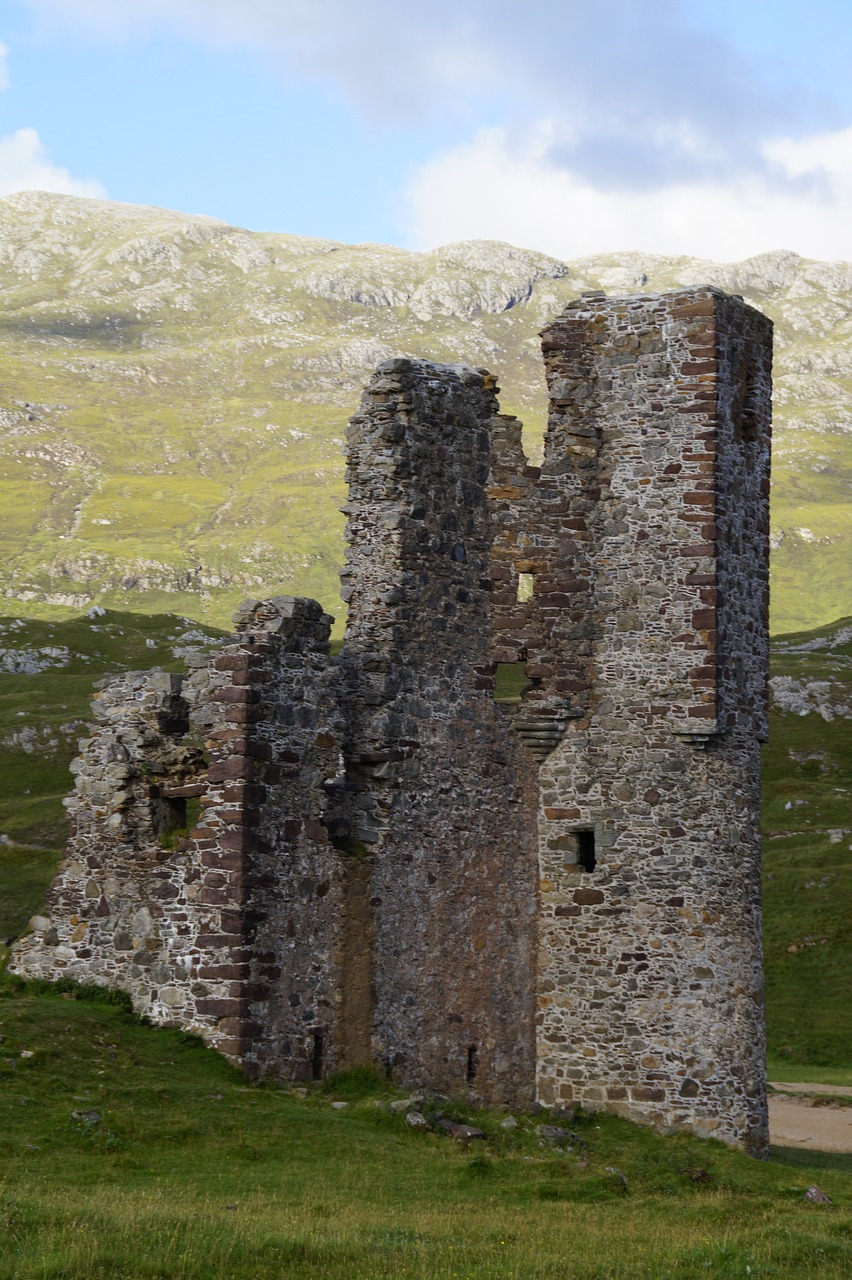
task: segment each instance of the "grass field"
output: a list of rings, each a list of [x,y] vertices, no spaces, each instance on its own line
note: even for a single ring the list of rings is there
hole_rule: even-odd
[[[614,1118],[582,1114],[556,1122],[574,1136],[553,1147],[536,1132],[546,1115],[518,1115],[515,1130],[501,1127],[506,1113],[472,1114],[445,1100],[420,1105],[482,1126],[487,1138],[462,1146],[440,1132],[414,1132],[377,1081],[358,1075],[298,1093],[248,1084],[213,1052],[178,1032],[142,1026],[119,1005],[5,980],[0,981],[0,1110],[0,1277],[4,1280],[84,1279],[268,1280],[486,1277],[544,1280],[732,1280],[737,1277],[845,1279],[852,1267],[852,1158],[778,1153],[769,1163],[754,1162],[720,1145],[682,1136],[664,1139]],[[810,1205],[802,1196],[815,1181],[834,1204]]]
[[[839,716],[829,721],[814,713],[803,716],[775,710],[770,715],[770,736],[763,755],[764,958],[767,990],[768,1050],[778,1078],[821,1079],[827,1083],[845,1083],[852,1079],[852,1007],[847,995],[852,989],[852,798],[852,718]],[[852,705],[852,643],[835,644],[835,638],[851,625],[846,618],[833,627],[779,638],[773,646],[772,674],[829,686],[835,703]],[[845,1072],[846,1079],[833,1079],[826,1070]],[[803,1067],[815,1074],[801,1076]],[[826,648],[808,648],[824,642]]]

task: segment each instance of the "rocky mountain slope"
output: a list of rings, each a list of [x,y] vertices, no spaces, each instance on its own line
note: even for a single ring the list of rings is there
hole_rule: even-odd
[[[542,432],[545,401],[537,334],[543,323],[581,290],[652,291],[709,282],[743,295],[776,321],[776,436],[773,511],[773,630],[813,627],[852,611],[852,513],[852,265],[817,263],[780,251],[733,265],[633,254],[602,256],[566,263],[500,243],[467,242],[420,254],[380,245],[346,246],[327,241],[248,232],[208,218],[56,195],[29,193],[0,199],[0,583],[5,611],[58,616],[99,603],[148,612],[168,609],[216,624],[225,621],[237,599],[261,591],[311,594],[340,616],[336,571],[342,555],[343,432],[366,378],[379,361],[400,354],[488,366],[500,377],[503,407],[523,417],[534,454]]]

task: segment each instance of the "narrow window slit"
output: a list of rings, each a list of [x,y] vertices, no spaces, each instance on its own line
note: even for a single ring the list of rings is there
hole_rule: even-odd
[[[316,1081],[322,1079],[323,1071],[323,1038],[321,1034],[315,1033],[313,1037],[313,1049],[311,1065],[312,1075],[312,1079]]]
[[[466,1077],[469,1084],[474,1083],[478,1069],[478,1055],[476,1045],[472,1045],[468,1047],[467,1056],[467,1068]]]
[[[593,828],[576,831],[577,843],[577,860],[582,871],[589,872],[594,872],[596,865],[595,834]]]

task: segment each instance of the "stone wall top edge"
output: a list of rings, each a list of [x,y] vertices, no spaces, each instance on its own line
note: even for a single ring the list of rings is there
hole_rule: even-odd
[[[422,359],[400,357],[384,361],[376,367],[375,375],[381,377],[394,374],[433,377],[455,376],[463,382],[480,382],[485,378],[490,378],[490,372],[482,367],[476,368],[463,362],[447,363],[440,363]]]
[[[92,688],[98,693],[113,687],[117,688],[131,684],[140,686],[144,686],[161,684],[165,687],[185,678],[185,673],[168,672],[162,667],[157,666],[142,669],[114,671],[93,682]]]
[[[742,295],[725,291],[714,285],[707,284],[675,290],[669,290],[653,293],[617,294],[609,295],[602,291],[587,291],[566,304],[563,312],[555,317],[544,327],[545,331],[565,316],[584,310],[598,311],[621,307],[641,307],[657,303],[675,304],[689,300],[713,299],[722,302],[736,302],[747,312],[757,317],[772,329],[773,323],[769,317],[758,308],[745,301]]]

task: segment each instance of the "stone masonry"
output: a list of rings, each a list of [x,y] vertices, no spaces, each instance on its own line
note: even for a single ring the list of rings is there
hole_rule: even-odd
[[[329,656],[329,620],[315,602],[284,597],[244,604],[234,637],[182,676],[133,672],[103,683],[75,771],[70,843],[44,912],[12,953],[17,973],[106,983],[129,991],[140,1013],[196,1032],[252,1074],[308,1079],[372,1061],[403,1087],[423,1086],[493,1104],[600,1107],[664,1129],[687,1128],[762,1153],[766,1143],[759,887],[759,746],[766,724],[771,323],[739,299],[707,288],[616,300],[588,293],[547,326],[542,341],[551,406],[542,468],[527,465],[518,420],[499,414],[494,378],[482,370],[397,359],[379,367],[349,428],[348,550],[342,593],[350,612],[341,655]],[[520,696],[495,702],[495,673],[512,665]]]

